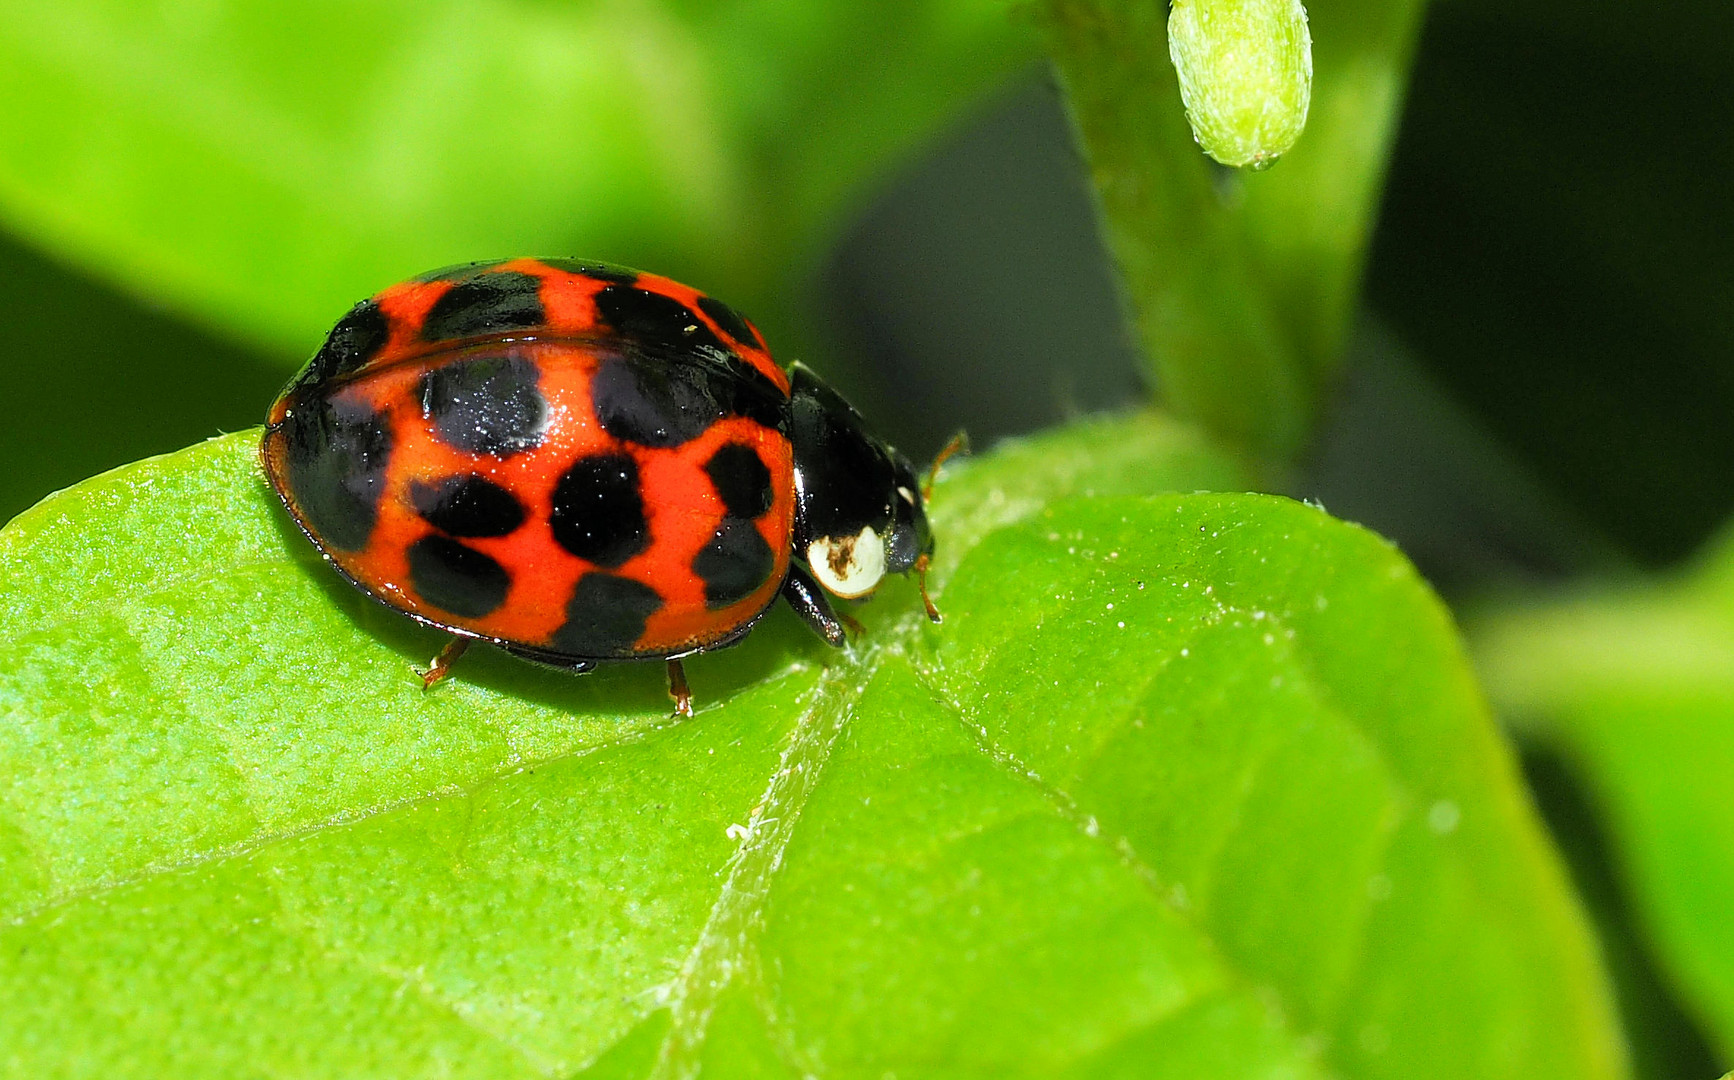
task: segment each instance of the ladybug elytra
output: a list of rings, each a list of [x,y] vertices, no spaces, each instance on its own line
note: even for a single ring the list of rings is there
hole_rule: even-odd
[[[470,642],[483,639],[527,660],[581,673],[606,660],[664,659],[678,713],[692,712],[680,657],[738,643],[780,594],[829,644],[842,645],[846,621],[826,598],[868,596],[887,574],[916,572],[930,618],[939,619],[924,586],[933,543],[916,474],[907,458],[867,432],[859,414],[807,368],[779,369],[756,328],[730,307],[669,279],[602,264],[560,259],[517,259],[447,268],[388,288],[348,312],[271,408],[260,452],[270,481],[301,530],[344,577],[380,603],[455,636],[423,678],[432,686]]]

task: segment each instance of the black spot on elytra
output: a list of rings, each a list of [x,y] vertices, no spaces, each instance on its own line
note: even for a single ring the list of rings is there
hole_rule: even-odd
[[[480,356],[453,362],[423,374],[417,388],[424,417],[434,424],[439,438],[451,446],[468,452],[506,457],[536,447],[541,442],[547,406],[538,388],[539,368],[527,358],[507,354]]]
[[[480,273],[454,285],[436,301],[425,319],[420,336],[427,341],[445,341],[539,326],[545,322],[545,313],[539,297],[540,278],[515,271]]]
[[[550,644],[562,653],[578,657],[616,657],[631,654],[633,646],[644,632],[647,619],[662,607],[662,598],[654,589],[639,582],[605,573],[591,572],[578,581],[568,602],[565,622],[550,640]]]
[[[774,568],[775,555],[751,521],[731,516],[723,518],[711,541],[693,558],[692,569],[704,582],[707,608],[720,609],[746,598],[764,584]]]
[[[495,537],[509,535],[523,523],[526,514],[516,497],[503,487],[478,474],[448,476],[437,483],[412,482],[410,493],[411,503],[418,514],[431,525],[450,535],[464,537]]]
[[[311,362],[309,372],[301,382],[319,382],[355,371],[378,353],[389,340],[391,329],[389,319],[374,300],[366,300],[356,305],[338,321]]]
[[[787,400],[769,380],[738,360],[730,364],[706,355],[670,356],[630,348],[601,362],[592,380],[592,398],[600,424],[613,437],[653,448],[669,448],[691,441],[724,416],[746,416],[773,430],[787,431]]]
[[[746,319],[729,306],[709,296],[702,296],[697,303],[703,313],[740,344],[750,347],[762,347],[759,338],[755,335]]]
[[[731,443],[720,448],[704,466],[729,516],[755,520],[771,508],[772,496],[770,472],[754,449],[743,444]]]
[[[617,356],[602,362],[592,379],[592,400],[601,426],[613,437],[647,446],[662,448],[678,446],[698,436],[724,415],[724,405],[717,400],[717,380],[700,366],[638,356]]]
[[[387,419],[364,405],[333,399],[319,398],[295,402],[283,424],[281,436],[285,441],[286,481],[305,524],[323,546],[351,552],[365,547],[375,524],[392,448],[391,432]]]
[[[412,586],[425,603],[462,618],[480,618],[497,609],[505,600],[511,581],[509,573],[490,556],[444,536],[429,535],[412,544],[406,552]]]
[[[546,258],[539,261],[553,269],[583,276],[608,283],[629,285],[636,281],[640,275],[637,271],[607,263],[585,261],[571,258]]]
[[[706,347],[722,355],[728,349],[696,314],[679,301],[662,294],[623,285],[610,285],[596,293],[595,302],[599,317],[617,333],[651,345],[659,345],[675,351]]]
[[[650,539],[640,488],[638,470],[633,458],[624,454],[602,454],[579,459],[562,475],[553,493],[550,526],[556,542],[568,552],[601,566],[615,568],[649,547]]]

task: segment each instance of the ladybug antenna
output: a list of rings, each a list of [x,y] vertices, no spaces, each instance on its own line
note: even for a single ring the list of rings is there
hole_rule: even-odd
[[[968,453],[969,443],[967,432],[959,430],[940,451],[932,463],[922,489],[923,500],[931,499],[932,493],[940,468],[947,459],[960,452]]]
[[[922,554],[917,558],[912,568],[916,576],[919,591],[930,621],[936,624],[943,622],[943,617],[928,593],[927,584],[927,573],[930,563],[930,555]]]

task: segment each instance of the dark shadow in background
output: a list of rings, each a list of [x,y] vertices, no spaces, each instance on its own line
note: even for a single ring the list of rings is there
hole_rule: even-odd
[[[1345,375],[1333,398],[1326,426],[1291,493],[1318,502],[1336,516],[1365,524],[1394,540],[1446,596],[1471,596],[1494,586],[1515,588],[1556,581],[1595,571],[1620,573],[1630,568],[1618,546],[1491,434],[1483,418],[1446,394],[1433,374],[1378,316],[1366,314],[1351,337]]]
[[[894,178],[848,230],[820,276],[820,318],[835,350],[848,363],[838,381],[891,440],[919,461],[930,456],[958,429],[967,429],[978,450],[1005,436],[1037,431],[1080,413],[1129,406],[1148,398],[1139,361],[1115,293],[1113,272],[1097,233],[1089,184],[1052,79],[1038,71],[1024,79]]]
[[[1367,280],[1367,301],[1388,320],[1430,376],[1575,510],[1640,561],[1656,565],[1688,555],[1734,511],[1734,98],[1734,6],[1723,3],[1595,4],[1557,0],[1455,0],[1433,4],[1420,49]]]
[[[6,521],[48,493],[132,460],[177,449],[222,432],[261,424],[267,406],[287,380],[287,369],[78,275],[5,236],[0,240],[0,397],[0,521]]]

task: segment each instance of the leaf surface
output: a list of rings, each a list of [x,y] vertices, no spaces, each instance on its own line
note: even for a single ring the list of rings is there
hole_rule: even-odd
[[[787,615],[772,616],[744,646],[690,664],[700,715],[672,724],[656,667],[620,665],[575,680],[482,652],[430,694],[406,670],[439,643],[335,581],[274,507],[246,432],[118,471],[47,500],[0,535],[0,831],[0,1047],[17,1075],[625,1077],[730,1076],[1619,1077],[1622,1063],[1602,977],[1578,912],[1474,690],[1445,612],[1394,550],[1368,533],[1273,496],[1150,494],[1244,485],[1243,470],[1182,426],[1148,415],[1098,423],[1002,450],[955,471],[935,492],[943,626],[928,626],[906,582],[861,609],[868,633],[841,654],[824,649]]]

